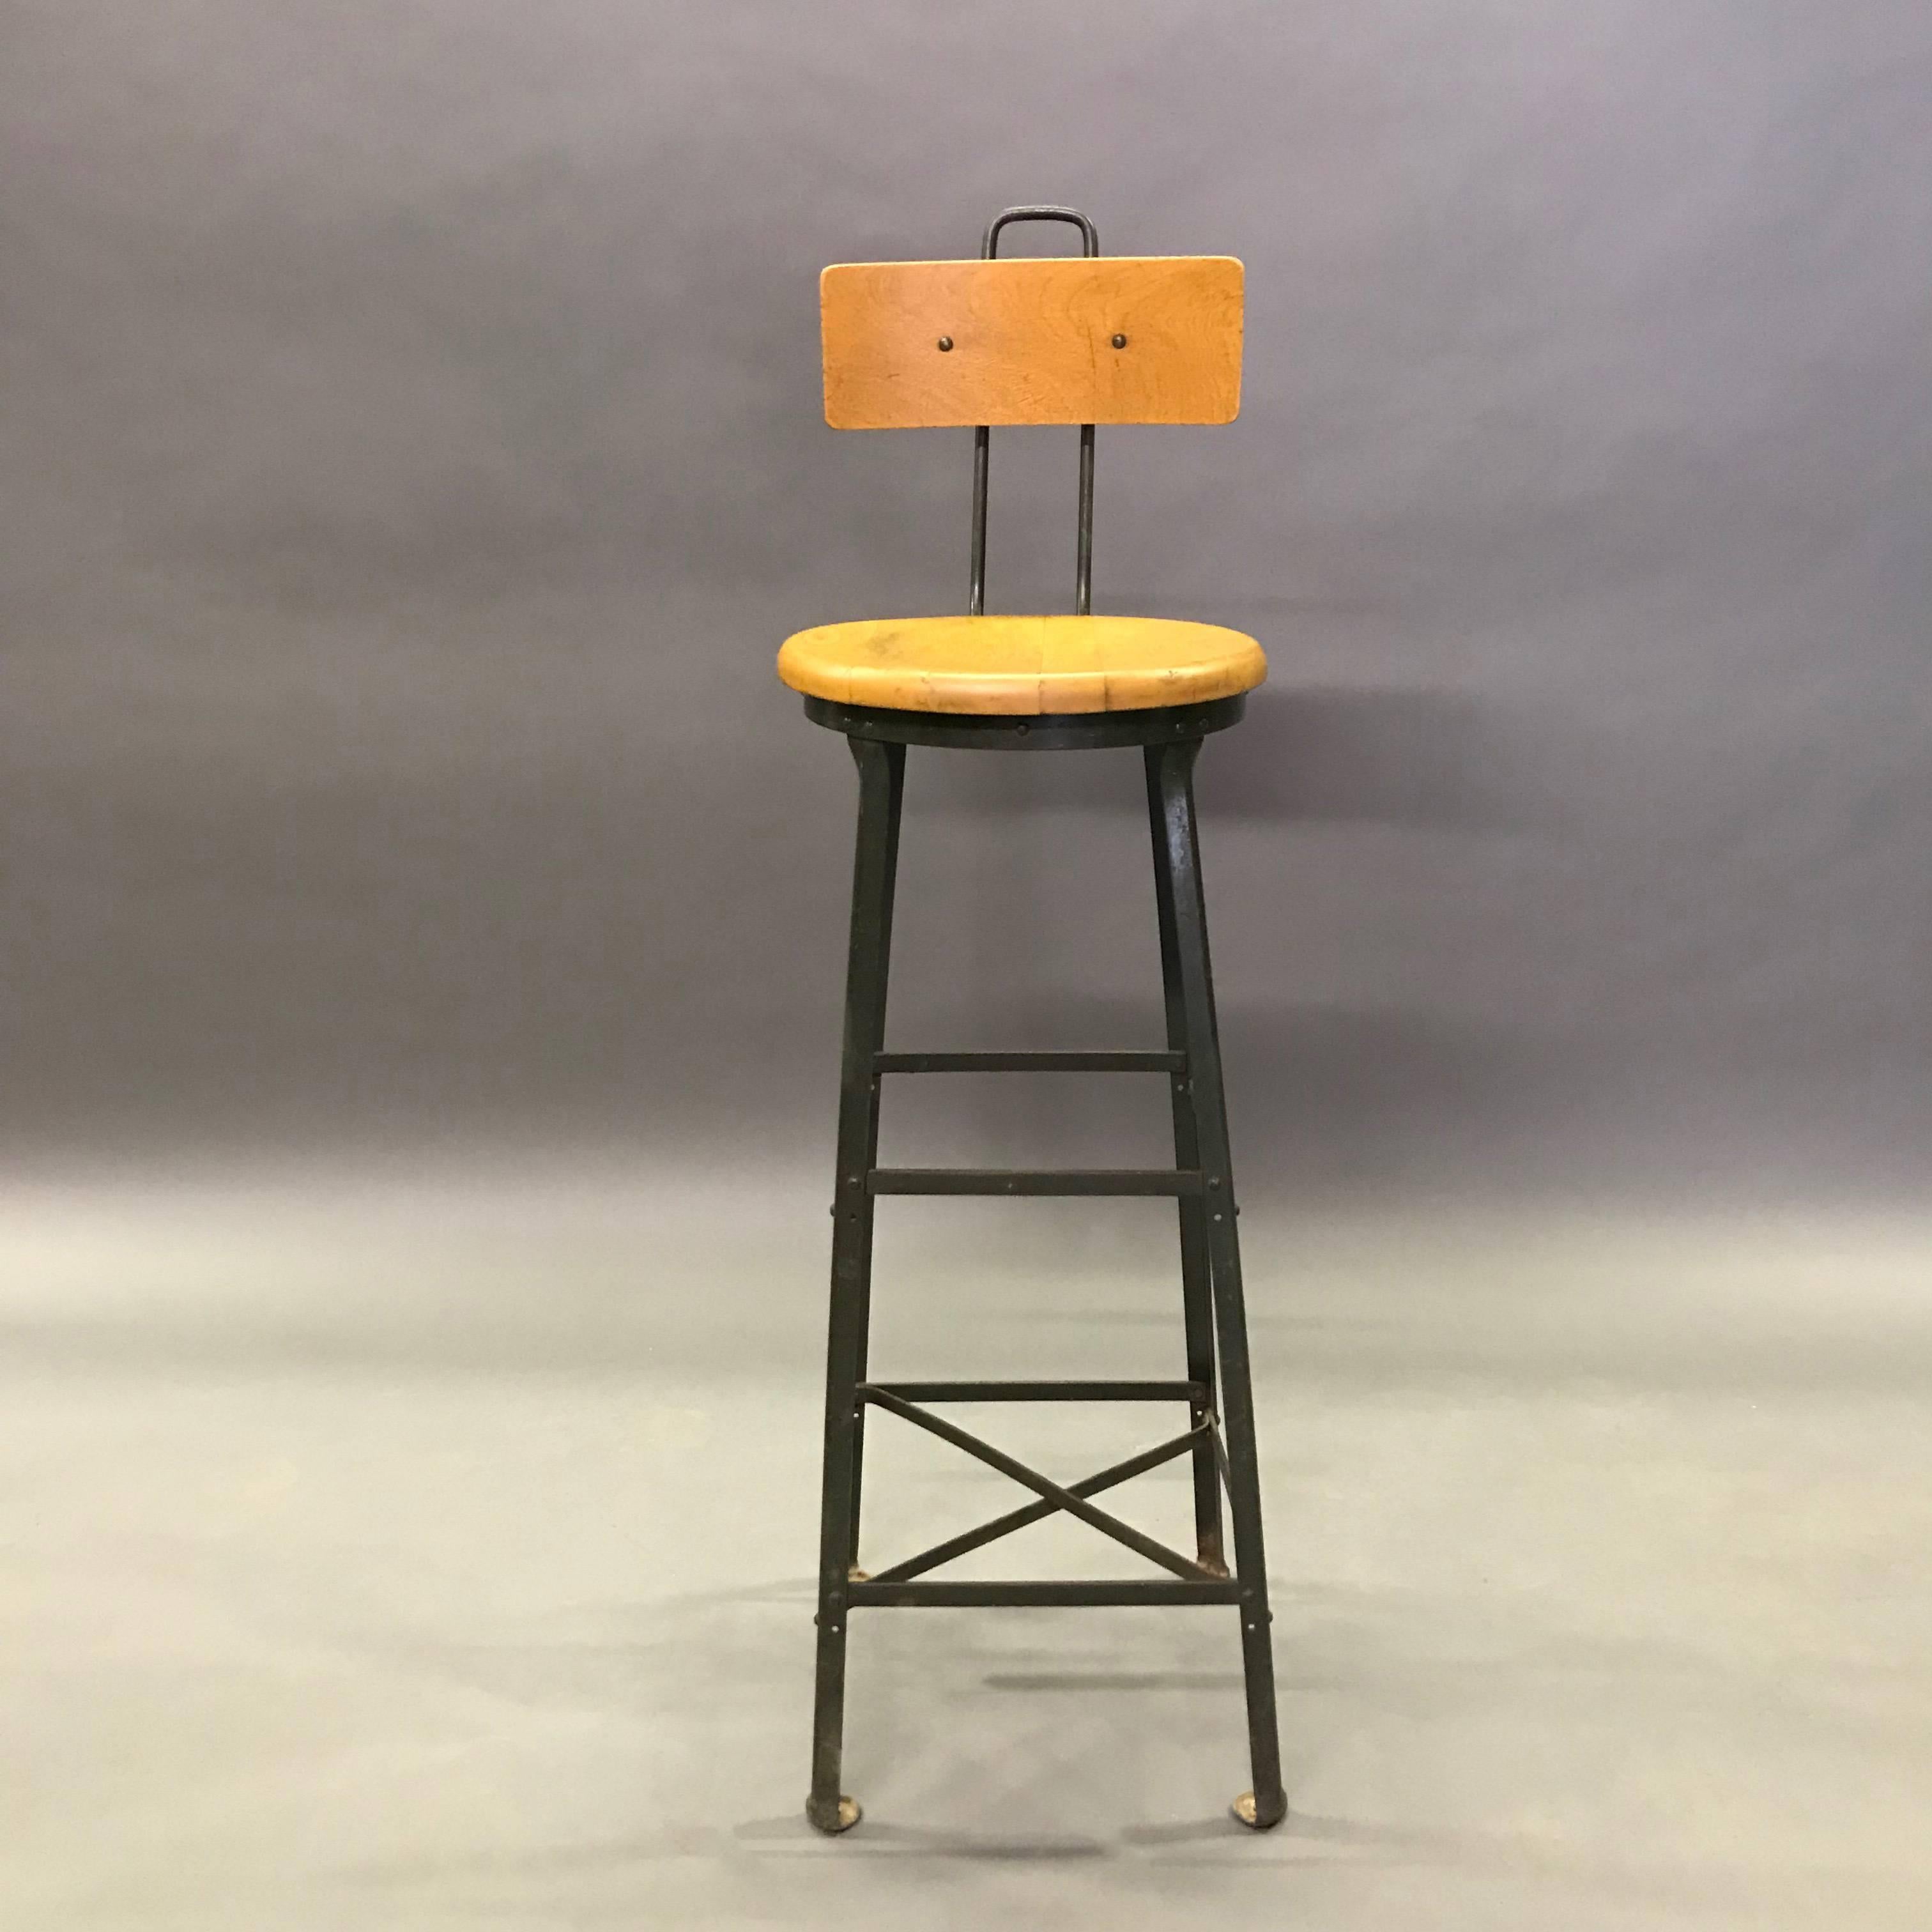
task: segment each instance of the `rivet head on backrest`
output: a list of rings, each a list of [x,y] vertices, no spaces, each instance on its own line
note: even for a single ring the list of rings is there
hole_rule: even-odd
[[[1112,345],[1116,350],[1124,349],[1127,344],[1127,337],[1123,333],[1115,333],[1112,338]]]
[[[954,347],[953,340],[949,334],[938,338],[937,346],[941,352],[950,352]]]

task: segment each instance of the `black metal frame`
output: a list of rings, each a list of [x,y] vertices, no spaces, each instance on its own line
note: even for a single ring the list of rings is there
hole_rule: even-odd
[[[974,616],[983,615],[991,426],[980,424],[975,430],[969,612]],[[1092,533],[1095,455],[1095,424],[1081,424],[1079,490],[1076,554],[1076,613],[1084,616],[1090,614]],[[1100,254],[1096,228],[1090,219],[1077,210],[1056,206],[1019,206],[1004,210],[989,224],[982,241],[982,260],[995,259],[999,235],[1004,228],[1015,222],[1040,220],[1064,222],[1076,226],[1082,233],[1084,257],[1095,258]]]
[[[860,1809],[841,1789],[848,1618],[860,1606],[1234,1605],[1240,1611],[1252,1788],[1233,1808],[1242,1822],[1264,1829],[1284,1816],[1258,1464],[1234,1200],[1192,777],[1204,737],[1239,720],[1244,700],[1238,696],[1199,704],[1124,712],[1024,717],[920,713],[805,698],[808,717],[846,736],[860,778],[842,1048],[824,1430],[811,1822],[830,1833],[856,1823]],[[1153,852],[1167,1042],[1162,1052],[887,1052],[883,1040],[905,760],[909,746],[1039,751],[1137,747],[1142,751]],[[1186,1376],[1172,1381],[873,1382],[867,1364],[874,1204],[882,1195],[1169,1196],[1177,1200]],[[1161,1073],[1169,1081],[1174,1160],[1172,1169],[1059,1170],[895,1169],[878,1165],[880,1099],[886,1074],[1029,1070]],[[858,1566],[866,1417],[874,1408],[928,1432],[1032,1491],[1034,1501],[869,1575]],[[1022,1401],[1171,1402],[1187,1406],[1187,1430],[1079,1482],[1062,1485],[932,1411],[930,1404]],[[1071,1515],[1168,1573],[1164,1577],[1090,1582],[926,1580],[928,1571],[1059,1512]],[[1191,1557],[1140,1532],[1090,1500],[1136,1475],[1185,1456],[1192,1466],[1196,1551]],[[982,611],[988,429],[976,430],[971,610]],[[1078,610],[1090,610],[1094,428],[1082,426]],[[1094,226],[1075,210],[1042,207],[1005,210],[987,229],[982,254],[992,259],[1001,228],[1017,220],[1063,220],[1080,227],[1088,256],[1099,253]],[[1223,1494],[1232,1534],[1232,1569],[1222,1528]]]
[[[832,1832],[855,1822],[859,1809],[841,1790],[846,1640],[850,1612],[865,1606],[1233,1604],[1240,1616],[1253,1788],[1237,1805],[1244,1822],[1264,1828],[1284,1816],[1252,1405],[1237,1228],[1191,774],[1204,735],[1238,716],[1238,701],[1085,717],[938,718],[806,700],[809,716],[848,736],[860,784],[846,999],[826,1407],[812,1822]],[[1016,750],[1139,745],[1144,753],[1168,1040],[1162,1052],[892,1052],[883,1046],[893,897],[907,745],[935,741]],[[880,1196],[916,1193],[1004,1196],[1166,1195],[1178,1200],[1186,1377],[1178,1381],[872,1382],[866,1366],[874,1207]],[[890,1168],[878,1164],[880,1094],[886,1074],[1027,1070],[1162,1073],[1169,1082],[1175,1159],[1172,1169],[1042,1171]],[[868,1575],[858,1567],[866,1412],[878,1408],[938,1436],[1034,1491],[1036,1501]],[[931,1409],[932,1404],[1018,1401],[1174,1402],[1187,1405],[1186,1431],[1076,1484],[1058,1484]],[[926,1572],[1058,1511],[1070,1514],[1170,1573],[1167,1578],[1060,1582],[925,1581]],[[1196,1551],[1191,1557],[1143,1535],[1090,1500],[1107,1489],[1184,1455],[1192,1461]],[[1224,1492],[1233,1543],[1231,1573],[1222,1527]]]
[[[1198,704],[1150,710],[1020,716],[914,712],[851,705],[809,695],[802,700],[807,718],[854,740],[944,748],[998,748],[1042,751],[1139,747],[1156,742],[1196,740],[1237,723],[1246,710],[1244,693]]]

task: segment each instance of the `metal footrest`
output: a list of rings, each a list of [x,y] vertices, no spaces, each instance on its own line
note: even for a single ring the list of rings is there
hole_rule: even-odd
[[[1209,1399],[1205,1383],[1190,1381],[1074,1380],[901,1382],[861,1384],[855,1392],[862,1402],[876,1388],[908,1402],[1069,1401],[1180,1401],[1204,1405]]]
[[[1204,1192],[1204,1176],[1197,1168],[1029,1170],[872,1168],[866,1178],[872,1195],[1084,1197],[1096,1196],[1196,1196]],[[880,1051],[871,1056],[873,1073],[1019,1071],[1186,1073],[1187,1055],[1179,1051],[1064,1051],[898,1052]]]
[[[1198,1169],[1149,1169],[984,1170],[963,1168],[873,1168],[867,1170],[867,1185],[873,1195],[1010,1196],[1194,1196],[1204,1192],[1203,1176]]]
[[[852,1606],[962,1607],[1002,1606],[1122,1606],[1235,1604],[1240,1600],[1240,1586],[1232,1578],[1199,1581],[1155,1580],[1084,1582],[895,1582],[874,1579],[848,1586],[848,1600]]]
[[[1007,1052],[877,1052],[872,1060],[874,1072],[1130,1072],[1185,1074],[1187,1059],[1184,1052],[1168,1051],[1024,1051]]]

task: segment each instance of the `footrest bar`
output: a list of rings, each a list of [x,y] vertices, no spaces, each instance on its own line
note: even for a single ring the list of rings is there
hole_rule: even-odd
[[[1204,1604],[1230,1604],[1239,1602],[1239,1585],[1234,1579],[1198,1582],[1160,1580],[1088,1582],[861,1582],[848,1586],[848,1602],[853,1606],[962,1607],[998,1606],[1126,1606]]]
[[[1120,1051],[990,1052],[878,1052],[872,1057],[874,1072],[1122,1072],[1185,1073],[1186,1056],[1180,1052]]]
[[[980,1170],[963,1168],[880,1168],[869,1170],[867,1183],[873,1195],[1011,1196],[1192,1196],[1203,1192],[1202,1174],[1197,1170],[1152,1169],[1096,1170]]]
[[[912,1402],[954,1402],[1172,1401],[1204,1403],[1208,1399],[1206,1384],[1182,1381],[1031,1381],[899,1382],[860,1384],[855,1392],[860,1400],[869,1400],[878,1390]]]

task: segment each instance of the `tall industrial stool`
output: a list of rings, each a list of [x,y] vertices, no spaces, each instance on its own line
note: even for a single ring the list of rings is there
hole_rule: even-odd
[[[798,633],[783,645],[778,669],[813,722],[844,734],[859,770],[860,796],[844,1013],[830,1292],[810,1822],[830,1834],[856,1823],[861,1808],[841,1790],[848,1618],[871,1606],[1222,1604],[1240,1612],[1252,1786],[1232,1808],[1243,1824],[1265,1829],[1283,1816],[1256,1436],[1234,1196],[1191,777],[1204,736],[1234,724],[1267,667],[1254,640],[1214,626],[1090,614],[1091,522],[1096,423],[1226,423],[1239,407],[1243,266],[1229,257],[1101,258],[1093,222],[1067,208],[1010,208],[988,226],[980,260],[835,265],[820,279],[826,418],[834,428],[975,426],[970,615],[836,624]],[[1162,1052],[887,1052],[882,1036],[904,764],[908,746],[1040,752],[1141,747],[1151,827],[1167,1034]],[[1168,1196],[1177,1198],[1186,1377],[1171,1381],[871,1382],[866,1372],[874,1202],[892,1196]],[[877,1148],[882,1076],[970,1070],[1162,1073],[1170,1086],[1175,1166],[1152,1170],[989,1171],[881,1167]],[[990,616],[983,614],[989,428],[1009,423],[1080,425],[1076,615]],[[870,1574],[859,1567],[862,1454],[868,1406],[926,1430],[1033,1492],[1029,1504]],[[935,1412],[932,1406],[1019,1400],[1184,1402],[1186,1430],[1083,1480],[1063,1486]],[[1014,1530],[1064,1510],[1168,1573],[1109,1582],[928,1581],[928,1573]],[[1090,1500],[1106,1490],[1181,1456],[1192,1457],[1196,1550],[1188,1556],[1144,1534]],[[1029,220],[1071,223],[1084,242],[1082,256],[997,260],[1001,230]],[[1232,1574],[1223,1555],[1222,1486],[1232,1526]]]

